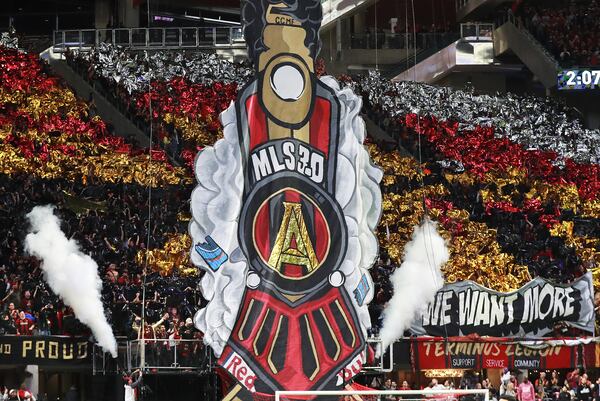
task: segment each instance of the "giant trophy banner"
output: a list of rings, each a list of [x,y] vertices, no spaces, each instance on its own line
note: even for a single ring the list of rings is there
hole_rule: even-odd
[[[332,77],[319,78],[315,73],[315,60],[320,48],[319,30],[322,16],[320,0],[250,0],[243,3],[242,16],[249,56],[256,70],[255,78],[240,91],[237,99],[220,117],[224,127],[224,138],[200,153],[194,164],[198,185],[191,195],[192,218],[189,229],[193,240],[192,262],[206,271],[200,286],[209,304],[195,315],[195,324],[205,334],[204,341],[215,351],[219,364],[236,383],[225,398],[243,400],[257,398],[252,394],[273,394],[278,390],[322,390],[341,388],[360,371],[366,355],[366,335],[370,322],[367,306],[373,296],[373,285],[368,270],[378,255],[378,244],[374,232],[381,213],[380,170],[372,164],[363,143],[366,134],[364,124],[360,117],[361,101],[350,89],[341,89]]]
[[[488,289],[470,281],[466,281],[445,285],[436,295],[433,301],[424,312],[420,319],[416,319],[411,329],[414,334],[434,336],[465,336],[476,333],[481,336],[534,338],[543,336],[553,332],[558,324],[563,324],[593,333],[595,326],[594,299],[592,273],[589,272],[570,284],[554,284],[540,277],[534,279],[518,290],[510,293],[501,293]]]

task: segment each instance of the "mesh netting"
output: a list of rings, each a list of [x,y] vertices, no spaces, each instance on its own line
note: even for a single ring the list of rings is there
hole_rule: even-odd
[[[289,397],[280,396],[280,401],[374,401],[385,400],[381,397],[376,395],[363,396],[351,395],[340,396],[303,395],[299,396]],[[235,382],[227,372],[222,369],[214,369],[220,378],[222,388],[221,389],[223,394],[227,394],[231,388],[235,385]],[[275,401],[275,396],[273,395],[256,392],[252,394],[253,401]],[[346,390],[365,391],[374,389],[355,383],[346,386]]]
[[[308,401],[306,400],[315,401],[376,401],[380,400],[380,396],[374,395],[361,395],[363,396],[356,395],[330,396],[318,395],[301,395],[299,396],[280,396],[280,401]],[[254,393],[253,398],[254,401],[275,401],[275,396],[266,394]],[[346,387],[346,390],[365,391],[374,389],[355,383]]]
[[[380,400],[379,396],[375,395],[364,396],[358,395],[334,396],[322,396],[324,395],[316,396],[314,395],[309,397],[300,399],[296,398],[280,397],[280,401],[303,401],[307,400],[316,401],[376,401]]]

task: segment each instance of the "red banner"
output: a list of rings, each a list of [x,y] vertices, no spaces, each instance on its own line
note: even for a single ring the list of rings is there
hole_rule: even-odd
[[[588,344],[583,344],[583,352],[584,366],[587,368],[600,367],[600,343],[592,343]]]
[[[562,345],[537,344],[533,347],[514,342],[508,343],[479,341],[452,341],[415,339],[411,345],[415,370],[424,369],[486,369],[490,368],[533,369],[551,369],[572,368],[576,367],[577,357],[577,346],[573,347]]]

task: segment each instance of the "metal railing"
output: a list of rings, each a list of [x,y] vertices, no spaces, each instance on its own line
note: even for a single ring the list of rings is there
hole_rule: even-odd
[[[391,79],[395,77],[414,66],[420,63],[460,39],[459,34],[455,33],[450,33],[440,38],[442,39],[434,44],[435,45],[422,49],[417,48],[415,54],[409,55],[408,57],[396,64],[396,66],[386,70],[381,74],[385,77]]]
[[[171,370],[175,369],[186,370],[208,370],[211,365],[212,352],[206,347],[201,340],[165,339],[146,339],[129,341],[127,345],[127,357],[129,370],[139,369],[146,370]]]
[[[393,348],[393,344],[389,345],[387,350],[381,349],[383,344],[382,340],[379,338],[373,337],[367,339],[367,343],[372,347],[376,354],[375,362],[371,365],[363,365],[363,371],[387,372],[391,372],[393,369],[393,361],[394,355]],[[377,351],[380,351],[378,358],[377,355]]]
[[[292,398],[304,399],[309,395],[313,400],[315,396],[334,396],[341,399],[345,396],[357,395],[360,396],[373,396],[373,398],[391,396],[394,400],[395,396],[403,400],[421,401],[430,400],[438,400],[449,401],[458,399],[465,396],[471,396],[476,399],[481,399],[481,401],[489,401],[489,390],[485,389],[461,390],[462,389],[450,390],[435,390],[427,388],[423,390],[332,390],[310,391],[275,391],[275,401],[286,400]]]
[[[540,51],[549,63],[553,64],[558,71],[560,68],[560,64],[554,56],[538,39],[534,37],[521,20],[517,18],[511,13],[507,13],[504,18],[498,26],[498,28],[505,23],[510,23],[514,25],[523,35],[527,36],[532,45]]]
[[[128,367],[127,352],[127,340],[123,337],[117,337],[117,357],[115,360],[97,344],[93,344],[92,355],[92,373],[95,375],[107,375],[121,372]]]
[[[127,341],[119,337],[117,358],[115,360],[99,346],[94,344],[92,354],[92,369],[94,375],[103,375],[120,373],[126,370],[131,371],[138,369],[155,372],[171,372],[178,370],[208,371],[212,368],[213,356],[211,349],[205,346],[201,340],[167,339],[152,339]],[[372,364],[363,366],[363,371],[378,372],[392,372],[394,365],[394,353],[392,344],[376,358]],[[382,347],[380,338],[373,337],[366,340],[376,353]]]
[[[455,0],[455,8],[457,11],[464,7],[468,4],[469,0]]]
[[[350,40],[349,48],[354,49],[424,49],[434,47],[438,47],[443,43],[447,42],[447,38],[456,36],[456,34],[451,32],[437,33],[417,33],[416,36],[412,33],[386,33],[381,32],[377,33],[360,33],[352,34]]]
[[[465,39],[469,41],[493,41],[494,23],[462,23],[460,27],[461,31],[461,38]]]
[[[77,49],[81,51],[87,51],[103,42],[116,44],[120,46],[143,50],[144,49],[219,48],[245,47],[241,27],[199,27],[177,28],[131,28],[64,30],[53,31],[53,52],[61,53],[71,49]]]
[[[459,38],[458,32],[442,32],[420,33],[401,33],[367,32],[365,33],[356,33],[351,35],[349,48],[354,49],[407,49],[411,50],[416,49],[425,49],[434,48],[438,49],[445,46]],[[460,28],[460,37],[470,41],[484,41],[489,42],[493,41],[494,24],[488,23],[463,23]]]

